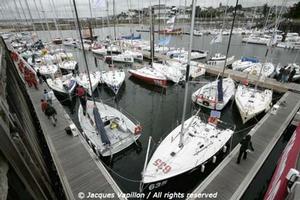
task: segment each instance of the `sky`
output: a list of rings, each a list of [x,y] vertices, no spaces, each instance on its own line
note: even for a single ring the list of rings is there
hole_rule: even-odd
[[[67,17],[72,18],[73,16],[70,5],[73,0],[1,0],[0,9],[0,18],[5,19],[24,19],[24,13],[26,18],[30,20],[30,14],[34,19],[38,19],[45,14],[49,19],[56,16],[60,18],[63,17]],[[191,5],[192,0],[115,0],[116,14],[129,9],[141,9],[148,6],[153,5],[162,4],[166,4],[170,6]],[[107,16],[106,1],[108,2],[108,10],[110,15],[112,15],[113,1],[114,0],[75,0],[77,5],[78,12],[80,17],[90,17],[91,13],[89,7],[89,1],[90,3],[93,17]],[[284,5],[290,6],[299,1],[299,0],[239,0],[239,4],[240,4],[244,7],[256,6],[260,6],[266,3],[269,5],[282,5],[284,1]],[[197,5],[204,7],[218,7],[221,2],[223,6],[224,5],[235,5],[236,0],[197,0]],[[96,6],[102,3],[103,1],[104,7]],[[26,1],[28,2],[28,8],[26,2]],[[16,8],[15,2],[18,6]],[[97,1],[101,2],[97,4]]]

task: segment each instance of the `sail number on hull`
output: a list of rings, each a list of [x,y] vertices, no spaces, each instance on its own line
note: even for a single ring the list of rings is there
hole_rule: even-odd
[[[164,171],[163,172],[163,173],[167,173],[172,169],[171,166],[168,165],[160,159],[158,159],[152,164],[155,166],[157,166],[157,171],[160,170]]]

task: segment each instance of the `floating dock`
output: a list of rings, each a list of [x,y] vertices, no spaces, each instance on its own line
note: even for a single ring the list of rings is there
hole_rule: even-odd
[[[283,96],[276,104],[280,106],[275,114],[272,114],[272,110],[265,115],[249,133],[252,137],[252,142],[255,150],[253,153],[249,153],[247,160],[241,160],[240,164],[236,163],[239,152],[240,144],[237,145],[231,152],[210,174],[192,193],[194,194],[207,193],[218,193],[217,199],[235,200],[240,199],[260,169],[277,142],[291,122],[298,111],[300,107],[300,94],[290,92],[286,92]],[[188,198],[192,200],[197,198]]]
[[[54,97],[52,105],[57,110],[57,122],[55,128],[51,122],[42,111],[40,105],[44,89],[50,92],[50,89],[45,82],[44,84],[40,85],[38,90],[26,86],[29,97],[32,103],[41,128],[44,135],[62,185],[67,199],[70,200],[79,199],[83,199],[91,193],[98,194],[111,194],[110,199],[127,199],[124,197],[118,197],[122,192],[116,183],[106,169],[97,156],[89,146],[64,109],[58,100]],[[71,125],[75,126],[75,130],[73,131],[73,135],[68,135],[64,129]]]

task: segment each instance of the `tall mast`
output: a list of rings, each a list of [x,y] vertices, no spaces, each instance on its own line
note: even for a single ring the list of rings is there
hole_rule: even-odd
[[[50,0],[51,7],[53,12],[54,12],[55,17],[53,17],[53,18],[55,25],[57,33],[57,34],[61,36],[61,39],[63,39],[61,31],[59,31],[58,24],[57,25],[57,20],[55,19],[58,19],[58,14],[57,16],[55,5],[53,0]]]
[[[36,3],[36,0],[32,0],[34,1],[35,8],[40,21],[41,21],[41,16]],[[41,22],[42,30],[45,31],[45,28],[43,22]]]
[[[150,42],[151,58],[151,66],[153,66],[154,58],[155,47],[154,42],[154,32],[153,17],[154,12],[152,11],[154,11],[152,5],[150,5],[150,20],[149,18],[150,22]]]
[[[87,61],[86,52],[84,50],[84,46],[83,39],[81,31],[81,26],[79,20],[78,13],[75,0],[73,0],[73,4],[76,17],[77,24],[78,26],[78,30],[79,34],[82,47],[83,51],[82,50],[83,54],[85,63],[85,66],[87,71],[89,83],[91,91],[92,91],[92,84],[91,82],[89,69]],[[92,100],[93,100],[95,106],[95,99],[93,95],[91,95],[92,96]]]
[[[268,58],[268,54],[270,51],[273,45],[272,44],[273,41],[272,40],[273,38],[276,39],[276,31],[279,25],[279,20],[282,14],[282,12],[284,4],[286,4],[287,0],[283,0],[280,11],[276,20],[273,33],[271,38],[270,39],[270,40],[267,50],[265,54],[265,59],[263,63],[261,68],[260,69],[259,75],[256,82],[255,86],[255,90],[254,91],[258,90],[257,89],[257,87],[259,80],[260,80],[262,71],[264,67],[267,62]]]
[[[26,6],[28,10],[29,15],[31,20],[34,32],[35,32],[37,35],[36,30],[33,19],[31,12],[29,7],[28,2],[29,1],[25,0]]]
[[[49,23],[48,22],[48,18],[46,16],[44,8],[41,0],[39,0],[40,6],[41,4],[41,10],[42,8],[41,12],[43,13],[43,17],[46,23],[46,26],[49,34],[50,40],[52,40],[52,36],[50,30]]]
[[[229,39],[226,52],[226,55],[223,68],[222,72],[221,77],[223,77],[225,70],[227,62],[228,55],[231,42],[232,34],[233,29],[236,16],[237,7],[238,3],[239,0],[237,0],[236,3],[234,11],[234,14],[232,23],[230,32]]]
[[[114,36],[115,42],[117,38],[116,37],[116,23],[115,10],[115,0],[113,0],[113,18],[114,32]]]
[[[186,78],[184,86],[185,86],[184,100],[182,117],[181,126],[180,136],[179,147],[182,148],[183,146],[184,125],[185,119],[186,108],[188,92],[188,83],[190,67],[191,57],[191,52],[193,41],[193,34],[195,17],[195,13],[196,1],[198,0],[193,0],[192,3],[192,15],[190,31],[189,46],[188,57],[188,61],[186,69]]]

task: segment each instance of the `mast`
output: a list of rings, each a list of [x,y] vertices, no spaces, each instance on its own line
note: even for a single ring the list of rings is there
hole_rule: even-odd
[[[57,33],[57,34],[61,36],[61,39],[63,39],[63,37],[61,31],[59,31],[57,21],[56,19],[58,18],[58,14],[57,16],[55,5],[53,0],[50,0],[51,7],[53,12],[54,12],[55,17],[53,17],[53,18],[55,25]]]
[[[254,91],[258,90],[257,89],[258,83],[261,77],[261,74],[264,67],[267,62],[268,58],[268,54],[270,51],[273,45],[272,46],[273,38],[276,39],[276,31],[279,25],[279,20],[282,14],[282,12],[284,4],[286,4],[287,0],[283,0],[282,3],[281,8],[275,23],[274,30],[267,49],[265,54],[265,58],[264,63],[263,63],[261,68],[260,69],[259,75],[256,82],[255,86],[255,90]]]
[[[180,139],[179,143],[179,147],[182,148],[184,146],[183,143],[184,126],[186,109],[187,100],[188,92],[188,84],[190,67],[191,57],[191,52],[193,41],[193,35],[195,16],[195,9],[197,0],[193,0],[192,3],[192,15],[190,31],[189,46],[188,57],[188,61],[186,69],[186,78],[184,86],[185,86],[184,100],[182,117],[181,124]]]
[[[233,29],[236,16],[237,7],[238,3],[239,0],[237,0],[236,3],[234,11],[234,14],[232,23],[230,32],[229,39],[227,47],[225,59],[223,68],[222,72],[221,77],[223,77],[225,70],[227,62],[228,55],[231,42],[232,34]]]
[[[39,18],[39,20],[41,20],[41,16],[38,9],[36,2],[36,0],[32,0],[34,1],[35,8]],[[43,22],[41,24],[43,32],[44,30],[45,32],[45,28]]]
[[[155,48],[155,44],[154,39],[155,41],[154,28],[154,23],[153,18],[154,10],[152,6],[150,6],[150,20],[151,24],[150,31],[151,29],[150,36],[151,40],[150,40],[152,48],[151,49],[151,65],[153,65],[154,60]]]
[[[113,19],[114,31],[114,38],[116,42],[116,23],[115,10],[115,0],[113,0],[113,17],[114,21]]]
[[[83,51],[82,50],[83,54],[85,63],[85,66],[87,71],[89,83],[91,91],[92,91],[92,84],[91,82],[89,69],[87,61],[86,52],[84,50],[84,46],[83,39],[81,31],[81,26],[79,20],[78,13],[75,0],[73,0],[73,4],[76,17],[76,18],[78,29],[79,34],[82,47]],[[94,105],[96,105],[95,103],[95,99],[93,95],[91,95],[92,97],[92,99],[94,103]]]
[[[41,0],[39,0],[39,4],[40,3],[43,14],[43,17],[46,22],[46,24],[50,38],[51,41],[52,39],[52,37],[49,26],[48,19],[46,16],[44,8]]]
[[[26,6],[28,10],[29,15],[32,23],[33,29],[35,33],[35,35],[36,33],[37,35],[36,30],[33,19],[31,12],[29,7],[28,2],[29,1],[25,0]]]

